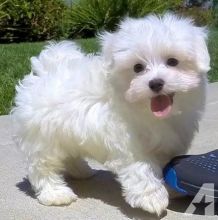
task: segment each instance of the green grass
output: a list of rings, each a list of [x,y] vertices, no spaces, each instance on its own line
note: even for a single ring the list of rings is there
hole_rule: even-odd
[[[0,115],[7,114],[10,112],[11,107],[13,104],[13,100],[15,92],[15,86],[20,79],[22,79],[25,74],[29,73],[30,69],[30,57],[38,54],[46,43],[44,41],[39,43],[30,43],[8,44],[4,44],[0,45]],[[97,51],[99,46],[95,38],[91,39],[87,39],[75,40],[80,44],[84,51],[89,53]]]
[[[28,43],[12,44],[8,44],[0,45],[0,115],[7,114],[9,113],[12,105],[15,92],[15,86],[20,79],[22,79],[25,74],[29,73],[30,69],[30,62],[29,60],[31,56],[37,55],[45,44],[45,42],[38,43]],[[218,81],[218,29],[211,31],[209,38],[209,49],[211,57],[211,66],[212,68],[208,75],[210,82]],[[89,52],[94,52],[98,50],[99,46],[95,38],[91,39],[76,40],[80,44],[84,51]]]
[[[211,58],[211,70],[208,75],[209,81],[211,82],[218,81],[218,29],[214,29],[216,30],[211,30],[209,36],[209,41],[208,43],[209,51]]]

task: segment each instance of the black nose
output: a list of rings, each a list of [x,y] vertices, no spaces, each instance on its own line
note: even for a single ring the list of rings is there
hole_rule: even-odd
[[[154,79],[149,82],[149,86],[152,91],[156,92],[160,92],[162,89],[164,85],[164,81],[162,79],[156,78],[158,79]]]

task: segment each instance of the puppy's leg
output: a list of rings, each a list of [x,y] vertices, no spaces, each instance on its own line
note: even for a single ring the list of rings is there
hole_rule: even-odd
[[[48,153],[46,157],[38,156],[39,157],[33,156],[29,166],[29,172],[28,177],[36,193],[37,198],[40,203],[44,205],[68,205],[73,201],[77,199],[77,197],[74,193],[71,188],[68,187],[63,178],[61,174],[63,166],[62,162],[61,162],[60,158],[54,156]]]
[[[77,158],[73,160],[71,159],[69,159],[65,161],[67,174],[70,174],[73,178],[82,179],[86,179],[92,177],[98,171],[96,170],[91,168],[87,162],[81,158]]]
[[[160,168],[156,167],[149,163],[137,162],[121,170],[118,174],[118,181],[121,183],[125,199],[132,207],[136,207],[141,208],[151,213],[155,213],[159,215],[167,208],[169,200],[168,197],[168,193],[161,180],[158,176],[161,172]]]

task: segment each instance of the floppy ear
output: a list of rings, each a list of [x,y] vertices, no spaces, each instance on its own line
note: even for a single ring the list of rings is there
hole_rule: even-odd
[[[101,43],[102,49],[102,53],[104,60],[106,63],[106,64],[110,66],[113,65],[114,60],[114,53],[115,53],[124,47],[128,47],[124,44],[126,44],[126,41],[122,40],[125,38],[129,39],[129,34],[125,34],[128,33],[129,33],[129,31],[135,27],[135,19],[129,18],[130,17],[125,17],[119,24],[116,31],[112,33],[106,32],[106,31],[98,35]]]
[[[208,33],[206,28],[199,27],[195,27],[196,29],[196,35],[195,48],[196,62],[199,69],[201,73],[207,73],[210,69],[210,57],[208,51],[206,41],[207,43],[207,37]]]

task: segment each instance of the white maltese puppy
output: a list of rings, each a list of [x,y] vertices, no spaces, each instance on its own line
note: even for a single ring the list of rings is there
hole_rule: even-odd
[[[90,158],[97,160],[118,176],[117,180],[121,183],[124,199],[133,207],[139,207],[152,213],[161,214],[168,206],[168,194],[162,179],[162,168],[173,157],[186,152],[198,127],[198,123],[205,104],[205,89],[207,82],[206,74],[210,67],[210,60],[206,44],[207,33],[205,29],[194,26],[190,19],[181,18],[171,14],[167,14],[162,17],[151,15],[138,19],[126,18],[115,33],[105,33],[101,35],[102,51],[100,55],[84,55],[74,42],[65,41],[47,46],[38,57],[31,58],[32,70],[17,87],[16,103],[13,114],[19,126],[20,147],[26,153],[28,160],[28,177],[40,203],[47,205],[67,205],[78,198],[64,180],[63,175],[65,171],[78,178],[90,176],[93,172],[83,159]]]

